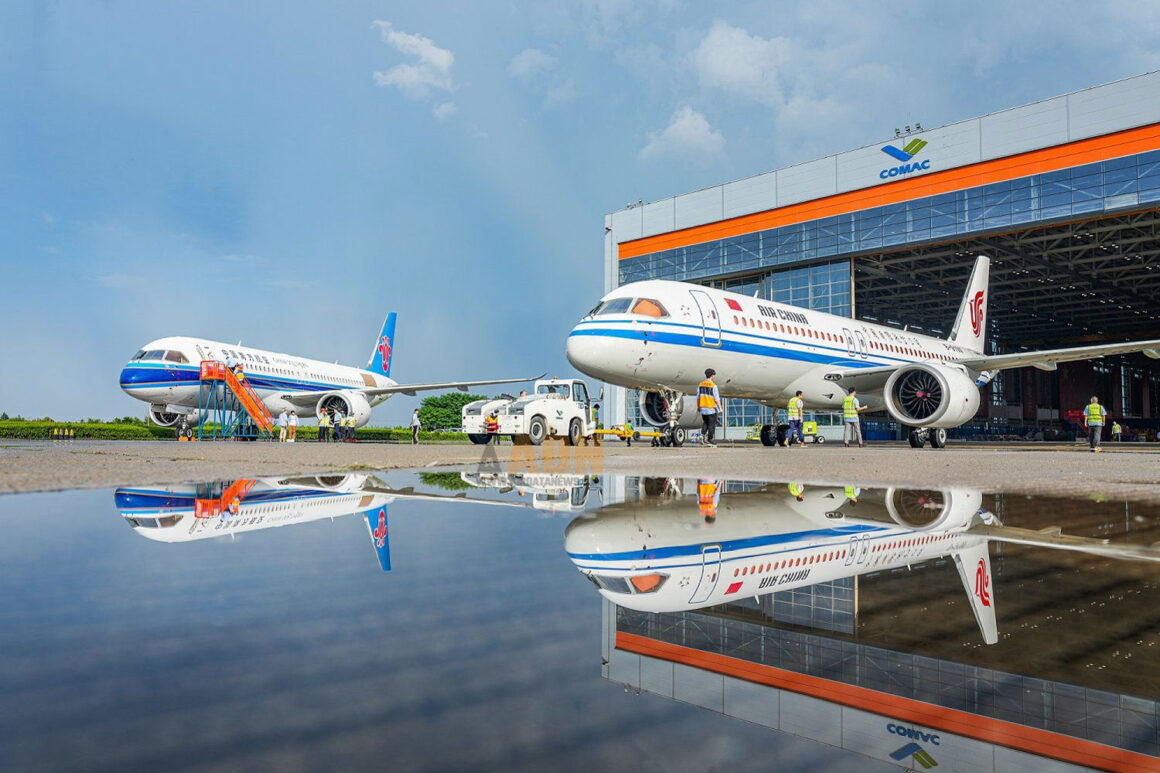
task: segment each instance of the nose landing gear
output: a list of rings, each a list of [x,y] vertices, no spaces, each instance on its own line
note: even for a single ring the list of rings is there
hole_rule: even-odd
[[[687,430],[678,423],[681,417],[683,402],[683,395],[675,390],[663,388],[659,390],[664,405],[664,410],[667,422],[660,430],[660,437],[655,440],[655,444],[664,447],[681,447],[687,439]]]

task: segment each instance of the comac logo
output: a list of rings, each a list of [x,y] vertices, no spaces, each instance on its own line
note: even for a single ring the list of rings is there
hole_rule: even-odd
[[[980,335],[983,322],[983,313],[984,291],[978,291],[970,303],[970,314],[973,333],[976,337]]]
[[[903,163],[899,166],[883,169],[878,176],[883,179],[887,179],[916,172],[930,169],[931,159],[925,159],[920,162],[910,162],[928,143],[924,140],[916,137],[901,150],[893,145],[887,145],[881,148],[881,151]]]
[[[938,766],[937,760],[916,741],[919,741],[938,747],[941,743],[939,734],[926,733],[920,730],[893,723],[889,723],[886,727],[888,733],[906,738],[913,739],[914,742],[906,744],[890,754],[891,758],[900,762],[908,758],[912,758],[926,770]]]

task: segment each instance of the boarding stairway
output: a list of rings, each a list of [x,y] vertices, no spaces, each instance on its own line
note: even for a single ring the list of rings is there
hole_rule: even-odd
[[[199,485],[195,498],[194,518],[206,518],[223,516],[228,513],[236,515],[240,509],[241,502],[254,486],[257,481],[253,479],[240,479],[227,484],[223,482]]]
[[[248,383],[236,376],[223,362],[208,360],[201,362],[200,372],[198,440],[220,438],[243,439],[272,438],[274,433],[274,420],[269,410]]]

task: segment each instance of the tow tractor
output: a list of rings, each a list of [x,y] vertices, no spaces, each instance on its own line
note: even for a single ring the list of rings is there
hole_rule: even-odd
[[[462,411],[463,428],[473,443],[486,444],[493,434],[510,436],[514,444],[539,446],[549,437],[560,437],[569,445],[577,445],[593,437],[596,431],[595,414],[599,407],[590,397],[585,382],[578,379],[551,379],[536,381],[533,393],[514,399],[501,398],[476,401],[465,405]],[[495,415],[499,433],[489,433],[487,429],[488,418]]]

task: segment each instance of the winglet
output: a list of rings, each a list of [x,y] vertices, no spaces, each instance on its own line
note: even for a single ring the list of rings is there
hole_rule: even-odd
[[[389,312],[386,317],[379,335],[376,339],[366,369],[373,372],[389,377],[390,373],[395,336],[396,312]]]
[[[984,353],[986,340],[986,323],[990,260],[987,256],[979,255],[976,261],[961,302],[954,326],[948,339],[950,343],[960,346],[972,352]]]
[[[985,643],[989,645],[998,643],[998,636],[994,600],[991,568],[987,540],[981,540],[975,545],[958,551],[953,554],[954,561]]]
[[[370,510],[365,512],[369,534],[383,572],[389,572],[391,568],[387,514],[386,506]]]

